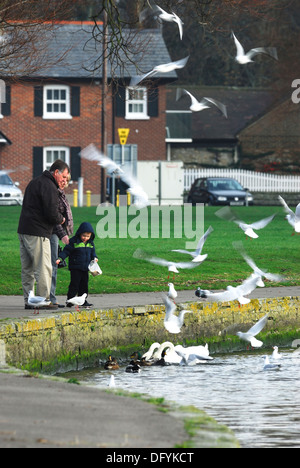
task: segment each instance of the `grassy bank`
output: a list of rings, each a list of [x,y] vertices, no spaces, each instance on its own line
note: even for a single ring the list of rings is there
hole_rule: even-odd
[[[267,269],[271,272],[283,274],[287,280],[286,285],[300,285],[299,261],[300,257],[299,244],[300,240],[298,236],[291,236],[292,230],[285,219],[283,211],[277,207],[257,207],[239,208],[235,210],[244,221],[253,222],[275,213],[279,213],[270,225],[258,232],[259,238],[255,240],[246,240],[246,236],[235,224],[224,221],[214,215],[218,208],[208,206],[205,210],[205,230],[211,225],[215,229],[205,245],[204,252],[208,254],[208,259],[199,267],[193,270],[182,270],[175,280],[177,290],[192,289],[200,285],[206,289],[221,289],[230,284],[234,285],[244,280],[252,272],[248,266],[234,249],[231,242],[242,240],[247,251],[262,269]],[[160,237],[155,239],[109,238],[96,238],[95,244],[103,273],[102,277],[90,278],[90,294],[97,294],[151,291],[165,291],[168,273],[167,269],[133,258],[133,254],[138,247],[152,255],[175,261],[189,261],[190,257],[170,251],[174,249],[184,249],[187,238],[174,238],[174,219],[171,219],[170,238],[164,238],[160,228]],[[0,295],[22,295],[20,274],[21,270],[17,229],[21,207],[1,207],[0,212],[1,227],[0,232]],[[83,221],[90,221],[95,229],[101,218],[96,212],[96,207],[73,209],[75,228]],[[69,280],[69,273],[67,269],[59,270],[57,294],[66,295]],[[119,222],[117,217],[116,231],[119,232]],[[135,218],[128,218],[129,225]],[[149,222],[149,234],[151,228]]]

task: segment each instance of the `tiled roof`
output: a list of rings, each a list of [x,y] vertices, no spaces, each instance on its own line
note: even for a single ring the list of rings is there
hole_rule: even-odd
[[[46,53],[49,57],[49,66],[37,72],[34,77],[73,78],[102,78],[102,68],[101,66],[93,72],[99,65],[98,59],[102,54],[102,44],[92,39],[93,23],[62,23],[56,25],[51,31],[47,31],[47,44]],[[132,76],[150,71],[157,65],[172,61],[161,33],[159,30],[142,30],[130,36],[128,31],[124,34],[129,42],[128,48],[129,52],[133,50],[139,51],[138,55],[134,59],[138,61],[139,73],[134,65],[130,63],[126,57],[122,57],[125,64],[122,70],[119,66],[115,71],[115,75],[119,77],[129,78]],[[165,74],[156,77],[172,80],[177,78],[176,72]],[[110,64],[108,67],[108,77],[112,76]],[[58,57],[63,57],[57,64],[56,62]]]
[[[238,133],[269,110],[271,105],[275,102],[275,97],[271,90],[264,89],[213,87],[193,87],[189,86],[185,88],[189,91],[199,100],[204,97],[211,97],[221,102],[227,106],[228,116],[228,120],[213,106],[209,109],[196,113],[192,113],[192,120],[191,137],[194,141],[205,140],[236,140]],[[190,99],[187,95],[177,102],[176,99],[176,86],[170,86],[167,95],[167,110],[185,111],[189,109],[190,105]]]

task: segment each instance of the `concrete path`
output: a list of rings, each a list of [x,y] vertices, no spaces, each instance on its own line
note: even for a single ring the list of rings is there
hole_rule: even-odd
[[[93,309],[101,309],[136,306],[155,305],[163,303],[163,293],[158,292],[144,293],[110,294],[108,295],[91,295],[88,299],[93,305]],[[22,296],[0,296],[0,319],[29,317],[33,317],[33,311],[28,310],[24,310],[24,301]],[[259,299],[290,296],[294,297],[300,295],[300,287],[277,287],[273,288],[257,288],[249,297]],[[178,292],[178,296],[177,303],[195,302],[199,300],[195,295],[195,289]],[[66,299],[65,295],[57,298],[61,304],[65,304]],[[73,310],[68,308],[58,309],[55,313]],[[49,311],[41,310],[39,315],[49,315]]]
[[[0,448],[109,448],[113,447],[124,448],[174,448],[176,444],[181,444],[189,438],[184,429],[184,421],[170,414],[160,412],[157,407],[134,398],[119,396],[94,388],[21,375],[6,374],[0,372]]]

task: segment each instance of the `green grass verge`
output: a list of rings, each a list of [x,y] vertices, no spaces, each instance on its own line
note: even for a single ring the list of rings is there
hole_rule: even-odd
[[[267,269],[271,272],[283,274],[287,278],[286,286],[296,286],[300,284],[299,258],[300,254],[299,244],[300,238],[292,235],[292,229],[284,218],[283,210],[278,207],[255,207],[238,207],[234,209],[245,222],[253,222],[275,213],[279,213],[270,225],[258,232],[259,238],[255,240],[248,239],[236,224],[222,220],[215,216],[216,207],[205,207],[205,230],[211,225],[215,229],[205,244],[204,253],[208,253],[208,259],[199,267],[193,270],[182,270],[175,280],[175,285],[178,290],[193,289],[200,285],[206,289],[223,289],[229,284],[237,284],[244,280],[252,271],[232,246],[232,242],[242,240],[248,253],[262,269]],[[152,255],[176,261],[189,261],[190,257],[170,251],[174,249],[184,249],[187,238],[174,238],[174,219],[171,219],[170,238],[164,238],[160,228],[160,238],[137,239],[127,238],[96,238],[95,243],[103,273],[102,277],[90,278],[90,294],[98,294],[155,291],[166,291],[167,269],[133,258],[133,253],[139,248]],[[0,232],[0,295],[22,295],[22,290],[20,274],[21,270],[17,229],[21,207],[1,207],[0,212],[1,227]],[[95,229],[102,218],[96,212],[96,207],[73,209],[75,228],[83,221],[90,221]],[[67,269],[61,269],[58,274],[57,295],[65,295],[69,284],[69,273]],[[128,217],[128,224],[134,224],[135,218]],[[117,234],[120,227],[117,219]],[[152,227],[149,221],[149,234]],[[271,282],[267,286],[275,286]]]

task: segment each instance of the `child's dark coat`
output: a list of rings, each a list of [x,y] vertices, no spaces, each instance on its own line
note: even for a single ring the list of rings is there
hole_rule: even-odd
[[[96,257],[95,247],[94,243],[95,235],[92,225],[90,223],[84,222],[79,227],[74,237],[70,239],[69,243],[60,254],[60,258],[64,260],[69,256],[69,270],[75,270],[88,271],[88,267],[91,261],[95,259]],[[85,244],[81,241],[80,235],[84,233],[92,233],[90,240]]]

